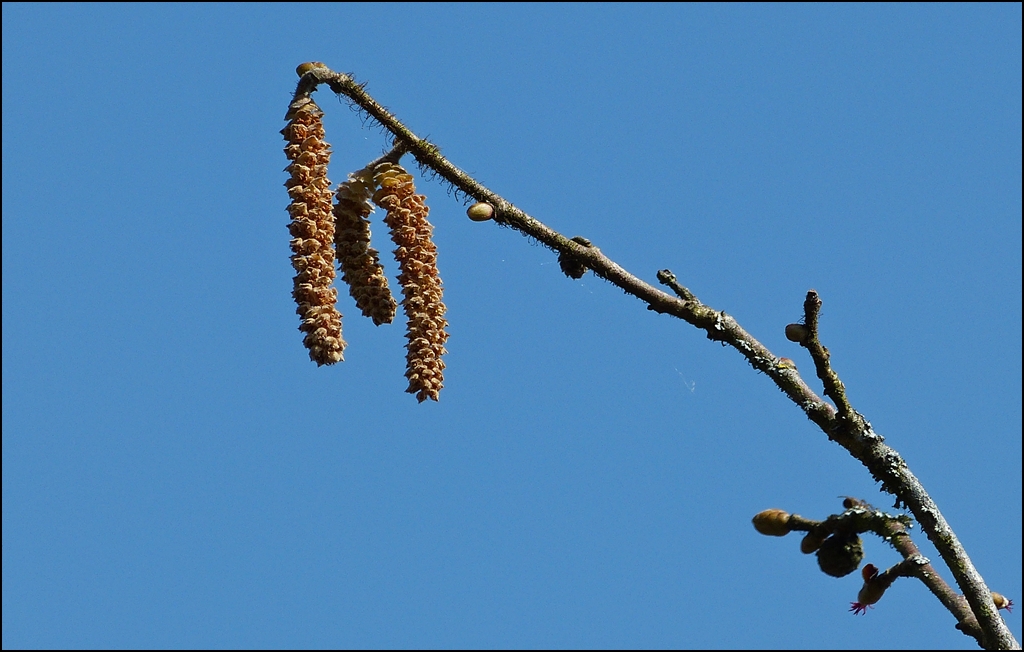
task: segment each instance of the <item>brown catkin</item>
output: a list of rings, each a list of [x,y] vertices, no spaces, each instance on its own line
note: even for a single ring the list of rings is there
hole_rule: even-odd
[[[428,209],[424,202],[425,196],[415,194],[414,178],[401,167],[391,163],[382,163],[374,168],[374,183],[378,188],[373,197],[374,202],[387,211],[385,221],[397,246],[394,253],[400,267],[399,281],[402,287],[403,296],[402,305],[408,318],[407,333],[407,369],[406,376],[409,381],[407,392],[416,394],[418,401],[422,402],[428,398],[437,401],[443,382],[444,364],[440,357],[446,352],[444,345],[448,338],[444,316],[446,308],[442,300],[442,285],[436,264],[437,250],[431,238],[433,228],[427,220]]]
[[[334,206],[335,226],[335,252],[342,271],[342,278],[349,286],[351,295],[364,316],[371,318],[376,326],[392,322],[397,311],[397,302],[390,292],[384,271],[379,261],[379,252],[370,246],[370,222],[368,217],[374,209],[371,199],[375,189],[372,170],[364,169],[349,175],[349,179],[338,187]]]
[[[331,286],[335,276],[333,243],[334,229],[330,183],[326,175],[331,149],[325,141],[321,110],[311,99],[303,98],[292,104],[286,116],[288,124],[281,132],[288,143],[284,150],[291,164],[284,169],[291,174],[285,185],[292,200],[287,210],[291,216],[289,227],[291,235],[292,263],[295,271],[293,295],[301,321],[299,330],[306,334],[303,342],[316,365],[332,364],[343,360],[343,351],[346,345],[341,335],[341,315],[336,309],[337,290]]]

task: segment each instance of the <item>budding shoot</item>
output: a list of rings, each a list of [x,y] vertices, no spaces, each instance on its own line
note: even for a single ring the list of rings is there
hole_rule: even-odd
[[[887,588],[892,584],[884,581],[880,578],[878,568],[871,564],[867,564],[862,570],[862,576],[865,582],[858,594],[857,601],[852,603],[850,611],[856,614],[865,615],[868,608],[873,608],[873,605],[879,601]]]
[[[991,595],[997,609],[1004,609],[1012,613],[1013,601],[996,592],[992,592]]]

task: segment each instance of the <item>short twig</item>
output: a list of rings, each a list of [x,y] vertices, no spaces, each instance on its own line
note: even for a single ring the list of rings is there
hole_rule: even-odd
[[[667,286],[671,289],[684,301],[694,301],[697,299],[690,290],[679,283],[675,275],[669,269],[664,269],[657,272],[657,278],[662,284]]]

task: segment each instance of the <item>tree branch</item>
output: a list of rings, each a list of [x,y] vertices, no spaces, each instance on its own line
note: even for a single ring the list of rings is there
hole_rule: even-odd
[[[467,196],[494,206],[494,219],[583,264],[599,276],[646,303],[649,310],[674,316],[706,332],[708,338],[731,346],[741,353],[752,367],[768,376],[831,440],[837,442],[865,466],[882,487],[909,508],[950,569],[977,619],[974,623],[960,610],[952,610],[963,632],[970,634],[980,628],[979,642],[985,649],[1021,649],[998,613],[988,588],[934,502],[897,452],[884,444],[883,437],[874,432],[869,422],[852,408],[837,374],[831,369],[828,351],[818,341],[817,316],[822,301],[812,289],[805,300],[805,322],[809,333],[802,343],[809,350],[826,395],[835,402],[836,408],[818,397],[787,359],[778,357],[748,333],[731,316],[703,304],[665,269],[657,276],[679,296],[671,296],[631,274],[602,253],[597,246],[585,246],[546,226],[480,183],[442,156],[438,148],[415,134],[376,101],[350,76],[319,65],[304,70],[295,93],[295,102],[309,95],[320,84],[327,84],[334,93],[344,96],[394,136],[396,147],[406,149],[422,167],[431,170]]]
[[[824,521],[806,519],[795,514],[788,517],[787,526],[790,531],[805,531],[812,534],[819,543],[836,531],[849,530],[857,533],[871,531],[895,548],[903,557],[898,574],[919,579],[958,620],[957,628],[976,639],[981,645],[983,633],[966,599],[955,591],[941,576],[913,542],[908,529],[908,517],[896,517],[883,513],[866,502],[850,497],[845,497],[844,504],[846,511],[839,515],[830,516]]]

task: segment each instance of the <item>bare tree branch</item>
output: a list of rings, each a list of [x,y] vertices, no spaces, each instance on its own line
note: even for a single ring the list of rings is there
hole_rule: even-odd
[[[827,396],[835,407],[818,396],[787,359],[778,357],[747,332],[729,315],[703,304],[665,269],[657,277],[678,295],[671,296],[631,274],[602,253],[598,246],[587,246],[546,226],[480,183],[442,156],[438,147],[416,135],[376,101],[350,75],[338,73],[318,64],[302,71],[293,103],[300,102],[323,83],[381,124],[394,138],[396,148],[407,150],[422,167],[432,171],[469,197],[494,206],[494,220],[533,238],[562,255],[575,260],[599,276],[646,303],[649,310],[671,315],[705,331],[709,339],[730,345],[742,354],[751,366],[771,379],[831,440],[837,442],[865,466],[884,491],[896,496],[896,505],[906,505],[941,555],[967,599],[974,618],[966,610],[947,604],[963,632],[976,637],[985,649],[1021,649],[997,611],[990,591],[934,502],[897,452],[884,444],[884,439],[849,403],[842,383],[831,367],[828,350],[820,344],[817,319],[822,301],[812,289],[805,300],[805,337],[801,343],[808,349]]]

